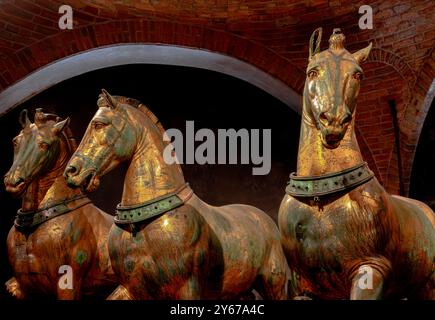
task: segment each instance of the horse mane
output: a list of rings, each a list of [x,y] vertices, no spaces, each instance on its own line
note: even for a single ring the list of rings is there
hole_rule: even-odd
[[[165,132],[165,130],[159,119],[157,117],[150,109],[138,100],[131,98],[130,98],[123,96],[111,96],[119,103],[123,103],[133,107],[139,110],[144,113],[147,118],[151,120],[151,121],[163,136],[164,136]],[[182,177],[184,177],[184,175],[180,165],[177,165],[177,169]]]
[[[159,119],[157,117],[149,108],[139,101],[133,98],[130,98],[122,96],[111,96],[114,97],[117,101],[117,102],[126,104],[138,109],[146,115],[159,130],[162,135],[165,133],[165,130]]]

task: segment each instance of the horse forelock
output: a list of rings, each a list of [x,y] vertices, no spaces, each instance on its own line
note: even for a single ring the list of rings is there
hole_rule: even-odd
[[[325,50],[320,52],[313,56],[312,60],[308,63],[307,68],[307,69],[316,64],[317,63],[325,61],[333,61],[335,62],[348,61],[356,64],[359,65],[352,54],[347,50],[343,48],[344,49],[336,50],[327,49]]]
[[[45,126],[49,124],[49,122],[53,122],[55,123],[61,120],[62,119],[58,116],[54,114],[48,113],[44,113],[38,109],[35,114],[35,117],[34,122],[37,127],[41,127]]]

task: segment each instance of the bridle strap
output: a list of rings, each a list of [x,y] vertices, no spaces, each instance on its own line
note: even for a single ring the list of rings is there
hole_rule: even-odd
[[[369,168],[366,162],[364,162],[355,166],[336,172],[323,175],[313,176],[297,176],[295,172],[290,175],[290,180],[286,188],[286,193],[295,197],[311,197],[315,198],[349,190],[350,190],[367,182],[373,178],[374,174]]]
[[[163,214],[185,204],[190,199],[193,194],[193,191],[187,183],[175,191],[140,204],[129,206],[123,206],[119,204],[116,209],[116,216],[114,219],[114,223],[123,225],[128,224],[132,225],[135,223],[141,222],[156,216]]]

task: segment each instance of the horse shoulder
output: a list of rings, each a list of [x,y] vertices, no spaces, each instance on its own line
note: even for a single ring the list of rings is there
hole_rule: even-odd
[[[397,221],[397,226],[400,233],[400,247],[404,248],[406,247],[409,252],[415,252],[417,248],[423,247],[430,256],[431,254],[432,262],[435,257],[435,214],[427,205],[417,200],[398,196],[391,196],[392,209]]]

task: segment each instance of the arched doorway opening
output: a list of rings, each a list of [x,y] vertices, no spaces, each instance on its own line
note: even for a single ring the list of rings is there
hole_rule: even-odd
[[[426,116],[420,136],[413,164],[410,187],[410,197],[423,201],[427,204],[435,211],[435,187],[434,183],[435,179],[435,113],[435,99],[430,103],[430,108]]]
[[[230,75],[250,83],[269,93],[298,112],[300,108],[300,97],[293,89],[274,77],[254,66],[238,59],[219,53],[198,49],[171,45],[155,44],[120,44],[96,48],[78,53],[56,61],[38,69],[0,93],[0,116],[24,101],[56,84],[84,73],[109,67],[128,64],[153,64],[191,67],[215,71]]]

